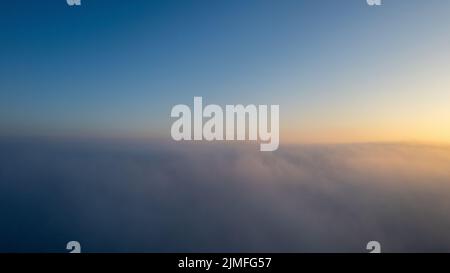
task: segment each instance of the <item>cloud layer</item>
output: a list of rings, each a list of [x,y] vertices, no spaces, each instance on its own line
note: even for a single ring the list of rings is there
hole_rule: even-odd
[[[262,153],[253,145],[234,146],[230,145],[126,142],[23,140],[2,140],[0,159],[0,211],[2,218],[0,229],[0,251],[18,252],[39,251],[64,252],[66,241],[79,240],[85,252],[229,252],[364,252],[367,241],[376,240],[381,242],[383,251],[398,252],[450,251],[450,147],[395,144],[372,144],[293,146],[281,147],[276,153]]]

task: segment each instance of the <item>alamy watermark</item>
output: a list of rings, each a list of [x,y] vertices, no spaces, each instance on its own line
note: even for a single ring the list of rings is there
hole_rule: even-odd
[[[189,106],[180,104],[173,107],[171,113],[171,118],[179,118],[172,124],[171,131],[171,135],[174,140],[179,141],[183,140],[190,141],[190,140],[199,141],[203,140],[210,141],[216,140],[220,141],[224,140],[231,141],[235,140],[239,141],[248,140],[261,142],[260,147],[260,151],[274,151],[278,149],[279,145],[279,105],[270,105],[270,112],[268,105],[255,105],[251,104],[246,106],[240,105],[226,105],[224,112],[221,106],[212,104],[203,108],[203,97],[194,97],[194,105],[193,114]],[[208,119],[204,124],[204,119]]]
[[[367,4],[371,6],[378,6],[382,5],[382,0],[366,0]],[[80,6],[81,4],[81,0],[66,0],[66,1],[69,6]]]
[[[371,6],[378,6],[382,5],[382,0],[366,0],[367,4]]]
[[[81,0],[66,0],[66,3],[70,6],[80,6],[81,4]]]

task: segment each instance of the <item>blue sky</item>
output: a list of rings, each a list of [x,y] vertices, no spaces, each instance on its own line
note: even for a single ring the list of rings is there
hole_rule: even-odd
[[[207,1],[124,1],[84,0],[81,7],[70,7],[62,0],[46,1],[10,1],[3,3],[0,12],[0,133],[5,134],[21,134],[116,135],[166,137],[169,133],[171,107],[178,103],[190,104],[195,95],[203,96],[207,103],[280,104],[282,133],[300,141],[312,141],[330,135],[325,141],[342,140],[350,141],[380,139],[376,132],[383,134],[411,119],[412,113],[423,112],[422,126],[410,124],[408,134],[421,139],[439,134],[431,124],[439,116],[440,125],[450,116],[442,102],[449,98],[447,74],[449,70],[450,5],[448,1],[385,1],[383,7],[369,7],[363,0],[279,1],[251,0]],[[386,134],[386,139],[405,138],[402,134]],[[449,129],[437,139],[450,137]],[[432,83],[438,84],[437,88],[429,89]]]
[[[0,179],[0,252],[66,252],[65,244],[72,240],[81,241],[83,252],[256,252],[343,252],[366,252],[367,241],[380,240],[383,252],[437,252],[450,250],[450,169],[450,146],[372,143],[358,144],[353,142],[430,141],[450,141],[450,0],[383,0],[382,7],[369,7],[364,0],[186,0],[174,1],[131,0],[82,0],[82,7],[69,7],[64,0],[4,0],[0,9]],[[194,96],[203,96],[205,104],[280,104],[280,149],[273,153],[261,153],[256,145],[229,145],[221,143],[194,145],[164,141],[170,135],[170,110],[177,103],[192,105]],[[291,143],[352,142],[348,145],[308,145],[282,146]],[[133,138],[130,142],[105,139],[123,136]],[[18,136],[50,136],[38,139]],[[53,136],[69,136],[55,142]],[[93,141],[89,136],[102,136]]]

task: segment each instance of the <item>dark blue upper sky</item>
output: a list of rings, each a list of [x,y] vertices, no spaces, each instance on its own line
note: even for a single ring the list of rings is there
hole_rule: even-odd
[[[272,1],[263,0],[193,1],[156,1],[82,0],[81,7],[69,7],[64,0],[28,1],[3,1],[0,11],[0,132],[8,134],[112,134],[166,136],[168,131],[170,107],[179,103],[191,104],[193,95],[202,95],[208,103],[231,103],[280,104],[285,117],[282,121],[284,127],[295,127],[295,121],[310,131],[334,128],[362,128],[363,123],[377,122],[376,117],[393,114],[410,95],[400,92],[393,98],[390,88],[402,86],[418,73],[415,67],[429,65],[441,71],[449,66],[448,44],[450,1],[386,1],[382,7],[369,7],[364,0],[310,0],[304,1],[294,0]],[[443,93],[438,90],[433,100],[442,101]],[[361,110],[365,110],[364,120],[354,119]],[[391,99],[400,102],[394,106],[387,104]],[[379,112],[380,106],[385,108],[389,111]],[[425,80],[419,84],[427,85],[429,81]]]

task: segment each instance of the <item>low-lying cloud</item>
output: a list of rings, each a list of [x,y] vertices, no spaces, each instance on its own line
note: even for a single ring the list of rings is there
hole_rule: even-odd
[[[260,153],[253,145],[245,146],[206,144],[100,142],[96,141],[61,141],[1,140],[0,145],[0,211],[2,218],[0,229],[0,251],[17,252],[44,251],[49,252],[65,252],[65,244],[72,240],[80,241],[85,252],[366,252],[365,248],[367,241],[378,240],[386,252],[415,252],[450,251],[450,147],[396,144],[373,144],[286,146],[273,153]]]

